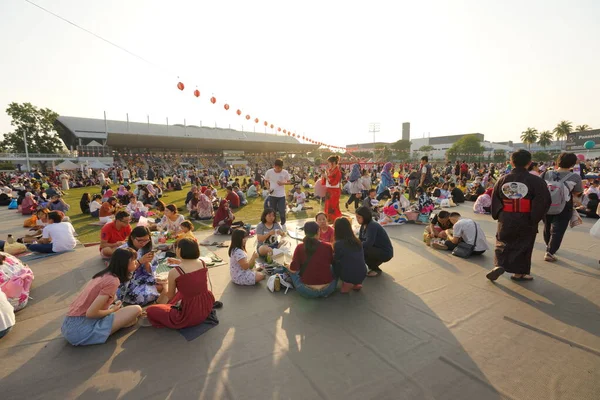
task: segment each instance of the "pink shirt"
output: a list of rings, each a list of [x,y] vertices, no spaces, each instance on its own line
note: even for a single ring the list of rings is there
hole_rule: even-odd
[[[115,297],[116,292],[120,283],[119,279],[110,273],[106,273],[105,275],[91,280],[73,302],[70,307],[67,316],[85,316],[88,309],[99,295],[107,295],[108,297],[106,304],[101,309],[106,310],[112,303]]]

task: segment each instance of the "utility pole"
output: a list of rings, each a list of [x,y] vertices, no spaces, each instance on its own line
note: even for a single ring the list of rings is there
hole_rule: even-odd
[[[380,133],[380,123],[370,123],[369,126],[369,133],[372,133],[373,135],[373,156],[375,159],[375,151],[376,133]]]

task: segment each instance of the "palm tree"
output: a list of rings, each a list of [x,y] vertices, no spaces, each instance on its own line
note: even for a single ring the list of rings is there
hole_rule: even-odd
[[[538,137],[538,133],[537,129],[529,127],[521,134],[521,139],[525,145],[526,143],[528,147],[528,149],[530,149],[532,143],[536,143]]]
[[[572,132],[573,129],[572,124],[570,121],[563,120],[553,129],[553,133],[554,133],[557,140],[559,140],[562,138],[566,139],[567,138],[568,134]]]
[[[538,142],[538,144],[544,148],[544,150],[549,146],[552,144],[552,140],[553,136],[552,132],[546,130],[539,133]]]
[[[589,125],[585,124],[581,125],[579,125],[575,127],[575,131],[577,132],[581,132],[590,130],[592,129]]]

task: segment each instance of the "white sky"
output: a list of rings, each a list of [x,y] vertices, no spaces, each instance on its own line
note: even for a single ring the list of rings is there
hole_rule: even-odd
[[[373,141],[367,127],[370,122],[382,123],[376,141],[399,140],[402,122],[410,120],[412,137],[482,132],[491,141],[517,140],[527,126],[551,130],[560,119],[600,128],[600,0],[515,0],[343,1],[180,1],[136,0],[118,1],[32,0],[40,5],[124,47],[159,66],[154,68],[21,0],[0,0],[0,106],[3,111],[12,100],[50,108],[62,115],[101,118],[106,110],[109,119],[125,120],[127,111],[131,121],[165,122],[196,124],[254,128],[254,124],[235,114],[237,108],[261,120],[268,122],[334,145]],[[9,116],[0,111],[0,132],[11,131]],[[177,76],[187,85],[184,93],[176,89]],[[196,85],[203,95],[198,99],[191,94]],[[213,93],[219,100],[215,106],[208,101]],[[232,106],[228,112],[222,108],[225,100]]]

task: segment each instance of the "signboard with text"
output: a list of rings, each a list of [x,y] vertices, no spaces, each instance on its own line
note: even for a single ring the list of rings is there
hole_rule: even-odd
[[[575,132],[571,133],[567,136],[566,147],[566,151],[581,151],[586,150],[584,147],[584,143],[591,140],[595,142],[597,147],[600,147],[600,129],[596,129],[588,131],[580,132]]]

